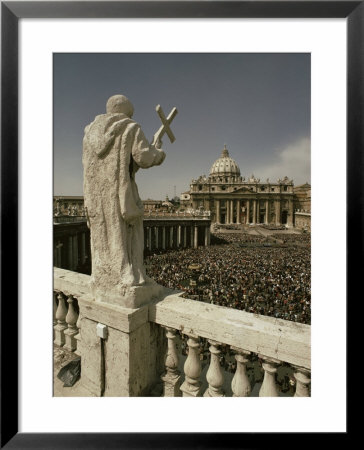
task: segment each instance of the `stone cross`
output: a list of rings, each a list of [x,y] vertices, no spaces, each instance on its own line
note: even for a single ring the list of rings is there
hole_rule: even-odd
[[[171,130],[170,125],[177,114],[178,112],[176,107],[173,108],[167,118],[166,118],[161,106],[157,104],[156,109],[162,123],[162,125],[159,129],[154,135],[153,144],[157,143],[158,141],[162,139],[162,138],[165,133],[167,134],[172,144],[175,140],[175,138]]]

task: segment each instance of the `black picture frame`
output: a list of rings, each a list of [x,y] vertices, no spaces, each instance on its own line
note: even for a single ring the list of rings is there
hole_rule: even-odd
[[[262,439],[272,441],[267,435],[232,433],[38,433],[18,433],[18,323],[13,319],[18,317],[18,145],[18,21],[22,18],[242,18],[347,18],[347,24],[347,195],[347,304],[350,297],[355,302],[354,293],[359,292],[359,283],[364,272],[362,231],[363,227],[363,205],[364,91],[364,1],[187,1],[139,1],[109,2],[95,1],[91,2],[3,1],[1,7],[1,325],[1,448],[18,449],[87,449],[192,448],[258,448]],[[334,438],[339,440],[349,433],[341,433]],[[307,440],[307,435],[300,438],[300,446]],[[338,354],[340,361],[335,363],[345,364],[344,360]]]

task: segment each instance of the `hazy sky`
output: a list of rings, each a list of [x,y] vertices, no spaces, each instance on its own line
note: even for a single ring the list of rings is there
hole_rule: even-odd
[[[295,186],[310,181],[310,54],[213,54],[154,54],[150,53],[90,54],[54,54],[54,195],[83,195],[82,143],[84,128],[97,115],[104,113],[107,99],[114,94],[125,94],[132,102],[135,110],[133,119],[140,123],[147,138],[151,139],[161,124],[154,107],[159,103],[167,115],[175,105],[179,111],[171,126],[177,140],[172,145],[165,134],[162,148],[168,153],[162,166],[137,171],[136,178],[141,198],[163,199],[188,190],[191,179],[209,173],[210,167],[219,156],[225,143],[231,156],[239,165],[242,176],[248,177],[253,173],[256,177],[273,181],[286,175],[294,180]]]

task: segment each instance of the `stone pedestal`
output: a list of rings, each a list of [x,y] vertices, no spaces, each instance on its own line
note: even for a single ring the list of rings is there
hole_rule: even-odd
[[[79,299],[79,304],[81,317],[82,343],[80,350],[81,356],[81,382],[83,386],[96,396],[146,396],[159,379],[164,370],[164,355],[165,339],[163,335],[163,329],[157,325],[148,321],[148,305],[134,310],[107,303],[93,301],[91,297],[86,296]],[[105,339],[98,337],[96,327],[100,323],[107,326],[107,334]]]
[[[153,301],[162,297],[164,288],[153,280],[149,278],[147,282],[143,285],[137,286],[123,287],[121,286],[116,289],[111,289],[107,292],[94,286],[91,284],[91,296],[96,299],[96,302],[101,303],[113,304],[119,306],[132,309],[139,308]]]

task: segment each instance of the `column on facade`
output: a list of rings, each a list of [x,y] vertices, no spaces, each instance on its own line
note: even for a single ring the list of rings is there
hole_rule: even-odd
[[[230,223],[234,223],[234,200],[230,200]]]
[[[246,224],[249,224],[250,222],[250,202],[248,199],[246,202]]]
[[[173,243],[174,245],[173,239],[173,235],[174,229],[173,225],[171,226],[170,227],[170,248],[173,248]]]
[[[166,228],[164,225],[162,228],[162,249],[165,250],[166,246]]]
[[[82,232],[81,235],[81,264],[83,264],[85,263],[86,251],[86,237],[85,232]]]
[[[57,243],[53,248],[53,253],[54,259],[53,264],[55,267],[59,267],[58,264],[58,250]]]
[[[255,224],[256,224],[257,207],[257,201],[255,198],[253,201],[253,210],[252,223]]]
[[[197,248],[198,246],[198,227],[196,224],[194,227],[194,248]]]
[[[225,203],[225,224],[231,223],[230,222],[230,213],[229,200],[226,200]]]
[[[240,224],[241,222],[241,200],[239,200],[241,199],[237,200],[237,224]]]
[[[220,223],[221,222],[220,211],[220,200],[216,200],[216,223]]]
[[[280,200],[275,200],[275,217],[276,225],[280,225],[281,223],[280,204]]]
[[[73,259],[73,270],[77,270],[76,269],[78,265],[78,237],[76,233],[74,236],[73,234],[73,243],[72,247]]]
[[[265,204],[265,224],[268,224],[269,222],[269,201],[270,200],[266,199]]]
[[[207,226],[205,228],[205,246],[211,245],[210,244],[210,228],[211,227]]]
[[[185,224],[183,227],[183,247],[186,248],[187,244],[187,227]]]
[[[152,248],[152,228],[150,225],[148,228],[148,248],[151,252]]]
[[[293,227],[294,210],[293,209],[293,199],[289,199],[288,202],[288,213],[287,224],[289,227]]]
[[[177,247],[179,248],[181,245],[181,225],[179,225],[177,231]]]
[[[154,227],[155,239],[155,248],[158,249],[159,249],[159,227],[157,226]]]
[[[73,238],[74,237],[70,236],[68,238],[68,243],[67,262],[68,266],[67,268],[68,270],[72,270],[73,268]]]

